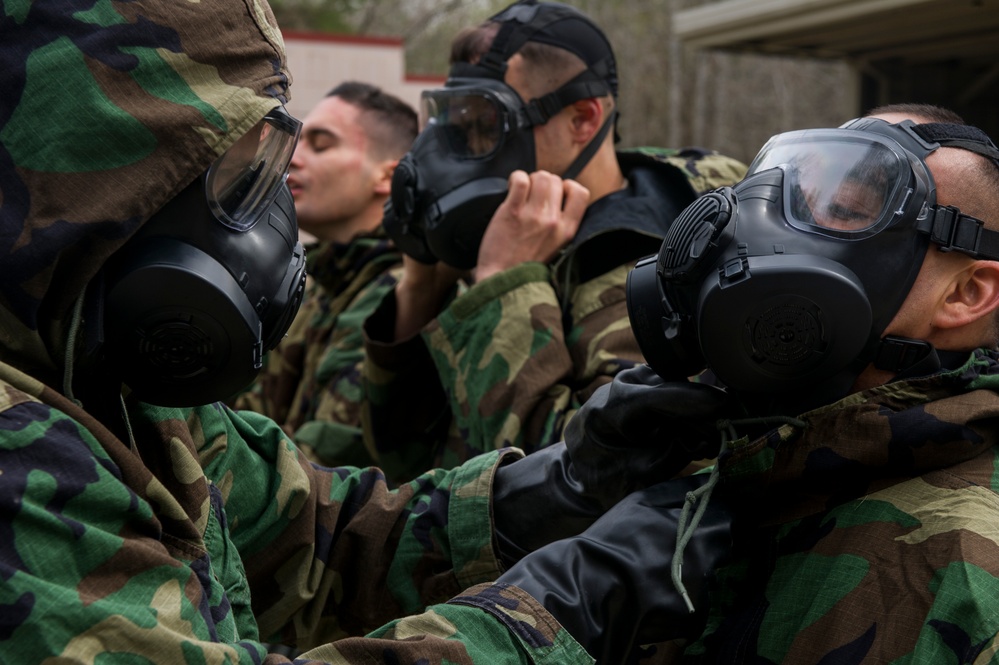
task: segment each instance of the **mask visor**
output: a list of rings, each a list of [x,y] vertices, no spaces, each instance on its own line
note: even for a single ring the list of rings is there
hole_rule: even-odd
[[[901,147],[881,137],[840,130],[806,130],[779,135],[771,139],[751,164],[748,175],[775,168],[784,170],[784,194],[787,219],[795,228],[836,238],[858,239],[872,236],[902,218],[913,192],[913,173]]]
[[[217,219],[232,230],[241,231],[250,230],[273,201],[287,177],[289,164],[301,129],[301,122],[289,115],[280,105],[269,113],[213,163],[207,174],[205,188],[210,208]]]
[[[500,146],[509,127],[509,115],[507,105],[496,91],[485,89],[471,89],[463,87],[456,89],[443,88],[423,92],[421,96],[420,115],[421,126],[438,132],[443,139],[450,154],[463,159],[481,159],[492,155]]]

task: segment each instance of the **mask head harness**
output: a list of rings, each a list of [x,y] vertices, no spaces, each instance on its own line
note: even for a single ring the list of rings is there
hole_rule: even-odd
[[[925,341],[882,336],[909,292],[931,242],[941,251],[958,251],[978,259],[999,260],[999,233],[985,229],[982,221],[936,203],[936,189],[924,158],[943,145],[971,150],[999,163],[999,150],[981,130],[963,125],[898,123],[864,117],[837,128],[791,132],[774,136],[754,159],[743,182],[701,196],[678,217],[669,230],[658,254],[641,260],[628,278],[627,293],[630,321],[648,364],[664,378],[680,379],[710,368],[721,382],[750,401],[763,401],[771,408],[797,412],[844,397],[859,374],[869,363],[899,373],[937,355]]]
[[[440,260],[461,270],[475,267],[479,245],[489,221],[506,196],[509,173],[519,169],[536,171],[536,156],[532,127],[543,125],[564,108],[579,100],[617,94],[616,64],[610,44],[600,29],[576,9],[557,3],[522,0],[489,19],[501,25],[488,51],[475,63],[455,62],[443,88],[424,92],[421,98],[421,133],[395,169],[383,223],[388,234],[403,252],[427,264]],[[509,58],[531,40],[574,52],[588,68],[554,91],[525,103],[514,89],[504,82]],[[603,126],[561,177],[573,178],[586,166],[615,124],[616,112],[608,114]]]
[[[301,303],[305,280],[305,253],[298,239],[294,202],[285,182],[289,162],[302,125],[278,106],[216,160],[211,167],[155,213],[108,261],[87,290],[87,354],[120,378],[140,400],[163,406],[195,406],[229,398],[253,381],[261,366],[263,355],[282,339]]]

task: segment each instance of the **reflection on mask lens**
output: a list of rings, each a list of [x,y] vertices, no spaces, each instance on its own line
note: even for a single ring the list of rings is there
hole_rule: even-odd
[[[491,97],[483,95],[449,95],[437,97],[425,96],[423,108],[427,123],[436,127],[441,132],[451,153],[457,156],[467,158],[480,158],[491,154],[499,145],[503,129],[502,112],[497,101]]]
[[[286,113],[283,108],[279,107],[270,113],[234,144],[209,169],[206,182],[206,191],[212,211],[221,222],[235,230],[244,231],[252,227],[273,200],[287,176],[287,170],[302,124]]]
[[[874,233],[890,222],[900,195],[904,196],[908,178],[904,177],[899,156],[882,143],[847,139],[833,132],[810,137],[797,131],[775,138],[763,149],[754,162],[751,173],[777,167],[785,171],[785,193],[791,223],[798,227],[820,232],[830,231],[849,235]]]

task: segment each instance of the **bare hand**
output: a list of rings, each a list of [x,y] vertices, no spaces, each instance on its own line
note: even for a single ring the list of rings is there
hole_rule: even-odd
[[[545,171],[538,171],[529,175],[523,171],[514,171],[509,178],[509,193],[492,218],[483,237],[474,274],[477,281],[522,263],[531,261],[548,262],[575,236],[589,202],[589,190],[575,181],[567,180]]]
[[[423,327],[438,315],[449,292],[457,282],[462,272],[441,262],[428,265],[403,254],[403,274],[395,288],[397,306],[395,328],[395,340],[404,340],[419,332]]]

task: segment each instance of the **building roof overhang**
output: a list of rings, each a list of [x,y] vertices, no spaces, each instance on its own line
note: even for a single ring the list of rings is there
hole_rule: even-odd
[[[860,66],[889,61],[915,65],[946,62],[977,68],[984,67],[999,71],[999,0],[722,0],[677,12],[674,18],[674,28],[678,37],[689,46],[742,52],[844,59]]]

